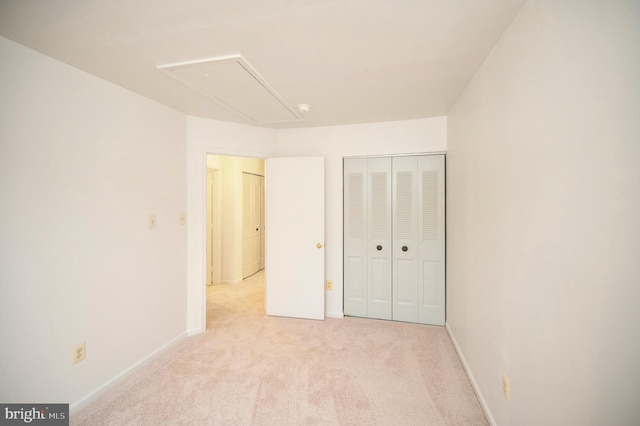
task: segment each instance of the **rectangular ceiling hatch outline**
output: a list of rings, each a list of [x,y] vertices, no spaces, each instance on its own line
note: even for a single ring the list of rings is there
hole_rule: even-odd
[[[208,98],[224,106],[254,124],[263,124],[298,121],[303,117],[284,100],[258,73],[241,55],[223,57],[204,59],[158,66],[157,68],[172,77]]]

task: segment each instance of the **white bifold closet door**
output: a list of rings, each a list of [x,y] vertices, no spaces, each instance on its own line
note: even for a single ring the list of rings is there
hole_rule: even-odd
[[[445,318],[444,219],[444,155],[416,156],[344,159],[344,273],[345,284],[344,307],[346,315],[439,325],[444,325]]]
[[[418,322],[435,325],[445,325],[445,195],[445,155],[418,156],[418,248],[419,252],[418,279]]]
[[[349,159],[344,161],[344,275],[346,284],[344,297],[345,313],[349,315],[382,319],[392,319],[392,283],[391,194],[391,163],[388,158],[373,158],[369,159]]]

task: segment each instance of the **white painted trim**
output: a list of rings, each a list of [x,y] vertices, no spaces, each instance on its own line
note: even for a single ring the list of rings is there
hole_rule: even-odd
[[[431,151],[427,152],[415,152],[401,153],[387,154],[365,155],[343,156],[343,159],[364,158],[395,157],[418,156],[442,155],[446,155],[448,153],[445,151]]]
[[[76,401],[70,404],[69,408],[71,413],[79,409],[83,405],[94,399],[111,387],[125,379],[125,378],[160,354],[186,337],[187,333],[183,332],[155,350],[148,355],[124,370],[111,379],[107,381]]]
[[[272,87],[242,55],[237,54],[206,58],[161,65],[157,66],[156,68],[171,77],[187,86],[198,93],[235,113],[250,123],[257,124],[287,123],[304,121],[303,115]],[[230,62],[238,64],[247,74],[258,82],[262,88],[287,111],[291,114],[293,118],[285,118],[278,120],[270,120],[266,121],[256,120],[235,107],[227,101],[200,87],[188,79],[181,77],[174,72],[177,70],[185,68],[199,67],[221,63],[228,63]]]
[[[342,319],[344,318],[344,314],[341,312],[326,312],[325,315],[328,318],[335,318]]]
[[[206,328],[194,328],[186,330],[186,334],[189,338],[190,337],[197,335],[202,334],[206,332]]]
[[[448,323],[445,323],[445,327],[449,336],[460,359],[464,369],[472,385],[474,391],[478,399],[490,425],[493,426],[497,426],[497,425],[487,404],[484,398],[469,366],[462,352]]]

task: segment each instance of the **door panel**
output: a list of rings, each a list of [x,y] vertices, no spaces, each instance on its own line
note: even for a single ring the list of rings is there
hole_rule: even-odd
[[[385,279],[385,275],[388,270],[386,259],[373,258],[370,263],[371,265],[371,280],[372,296],[371,298],[373,303],[380,302],[387,302],[389,299],[389,282]]]
[[[351,159],[344,162],[344,204],[345,208],[343,246],[344,254],[344,278],[346,276],[344,292],[344,313],[347,315],[368,317],[368,267],[367,234],[367,159]]]
[[[391,182],[391,162],[389,158],[371,158],[367,160],[367,212],[368,223],[367,232],[368,236],[367,249],[369,266],[368,305],[368,317],[380,319],[392,319],[392,244],[391,233],[392,229]]]
[[[320,157],[297,157],[295,158],[270,158],[266,160],[266,234],[265,303],[266,313],[270,315],[324,320],[324,159]]]
[[[345,308],[345,312],[349,315],[367,317],[367,304],[366,306],[367,296],[366,267],[366,259],[362,256],[349,256],[345,263],[345,274],[348,284],[345,288],[344,292]]]
[[[262,209],[260,189],[260,176],[248,173],[242,173],[243,185],[243,278],[250,276],[260,270],[261,254],[261,211]]]
[[[418,253],[416,232],[417,228],[417,157],[394,157],[392,161],[393,179],[393,293],[393,319],[399,321],[417,322],[418,317],[417,266]]]
[[[415,260],[397,259],[395,263],[395,267],[394,274],[396,279],[394,282],[394,294],[393,319],[397,321],[413,322],[417,322],[417,301],[416,264]]]
[[[394,319],[398,320],[399,311],[411,310],[411,308],[415,303],[416,289],[414,277],[415,262],[411,260],[399,259],[395,262],[396,269],[395,274],[396,274],[395,299],[395,304],[400,306],[402,308],[407,308],[394,311]],[[410,316],[400,320],[406,321],[410,320]]]
[[[445,321],[445,166],[445,156],[440,155],[436,156],[422,156],[418,158],[420,174],[418,208],[420,212],[418,228],[420,265],[418,272],[419,292],[418,297],[420,301],[418,322],[436,325],[444,325]]]
[[[435,285],[438,281],[438,272],[439,262],[429,261],[422,261],[422,270],[420,274],[421,278],[422,296],[420,299],[422,303],[421,308],[426,308],[440,304],[440,295],[437,286]]]

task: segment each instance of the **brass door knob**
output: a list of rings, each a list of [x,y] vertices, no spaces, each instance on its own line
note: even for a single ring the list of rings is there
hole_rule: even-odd
[[[317,243],[316,247],[319,249],[322,248],[322,244],[321,243]]]

